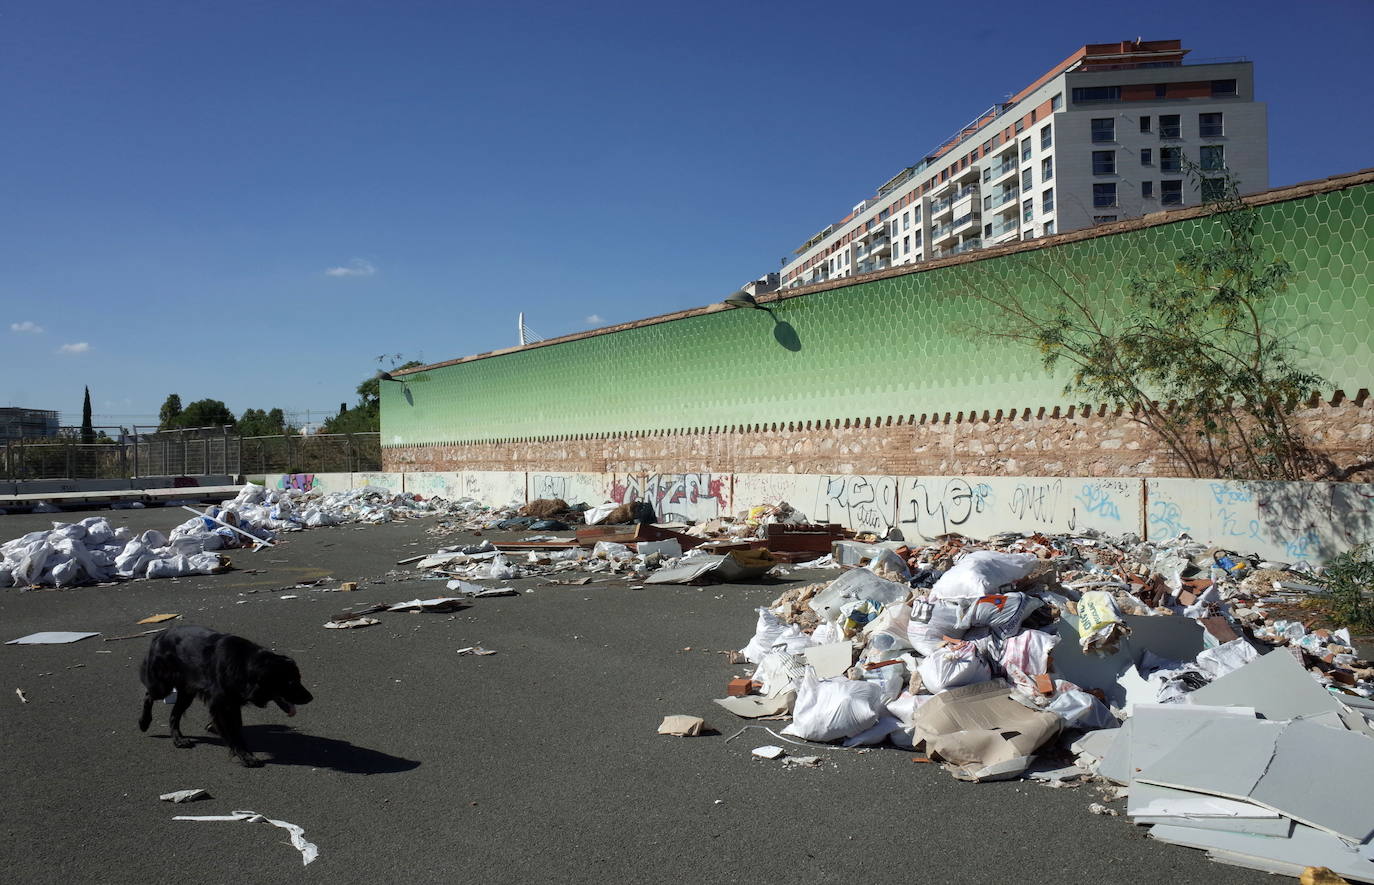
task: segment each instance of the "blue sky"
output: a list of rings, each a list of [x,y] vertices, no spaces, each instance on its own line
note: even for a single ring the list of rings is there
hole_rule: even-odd
[[[517,311],[544,337],[717,301],[746,281],[778,267],[780,258],[990,104],[1021,88],[1083,43],[1180,37],[1196,58],[1246,56],[1256,63],[1257,97],[1269,104],[1271,184],[1281,185],[1373,166],[1374,117],[1358,98],[1370,91],[1374,4],[1360,0],[1325,2],[980,3],[858,7],[815,3],[635,3],[201,2],[50,2],[10,5],[0,16],[0,207],[0,404],[59,409],[75,423],[89,383],[99,425],[148,421],[168,393],[222,399],[233,409],[335,410],[386,353],[434,361],[514,345]]]

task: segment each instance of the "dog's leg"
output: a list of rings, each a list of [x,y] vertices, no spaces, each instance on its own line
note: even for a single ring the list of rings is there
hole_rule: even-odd
[[[150,692],[147,692],[143,703],[142,712],[138,722],[139,729],[145,733],[151,724],[151,714],[152,706],[155,700]]]
[[[170,730],[174,746],[178,748],[189,748],[194,746],[194,742],[183,736],[180,728],[182,716],[194,700],[194,692],[178,687],[177,692],[177,698],[174,704],[169,718],[170,724]]]
[[[221,701],[212,705],[210,711],[219,733],[224,739],[229,747],[231,753],[244,767],[261,767],[263,762],[247,750],[242,733],[241,711],[239,705]]]

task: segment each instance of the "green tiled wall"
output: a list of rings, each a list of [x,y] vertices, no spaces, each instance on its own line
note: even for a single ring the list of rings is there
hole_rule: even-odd
[[[1116,298],[1127,274],[1167,265],[1178,249],[1216,235],[1217,223],[1205,217],[787,299],[774,313],[794,334],[775,334],[774,320],[759,310],[723,311],[437,369],[411,378],[411,384],[382,384],[382,432],[387,445],[944,412],[1068,405],[1061,380],[1047,376],[1034,353],[1011,343],[978,335],[975,330],[999,320],[993,308],[966,294],[970,285],[992,293],[1012,286],[1026,297],[1043,298],[1052,290],[1036,267],[1077,275],[1099,298]],[[1275,309],[1275,322],[1287,329],[1312,368],[1349,393],[1371,385],[1371,331],[1374,327],[1373,250],[1368,228],[1374,209],[1374,185],[1363,185],[1261,207],[1263,243],[1293,263],[1295,278]]]

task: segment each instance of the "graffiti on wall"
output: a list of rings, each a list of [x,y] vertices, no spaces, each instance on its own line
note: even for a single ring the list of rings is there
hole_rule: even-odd
[[[853,530],[874,532],[885,536],[894,526],[898,490],[896,476],[828,475],[820,477],[817,483],[815,502],[809,515],[814,522],[822,524],[837,523]]]
[[[285,474],[280,477],[277,484],[279,490],[295,489],[304,492],[311,491],[314,486],[315,474],[307,473],[299,473],[297,474]]]
[[[547,499],[559,499],[568,500],[568,478],[562,475],[552,474],[531,474],[530,485],[530,492],[532,500]]]
[[[691,522],[711,519],[729,512],[727,479],[707,473],[641,474],[627,474],[622,477],[612,477],[610,499],[621,504],[642,501],[652,504],[659,520],[670,522]]]
[[[995,499],[990,486],[983,482],[972,483],[962,478],[938,479],[919,477],[907,477],[902,480],[901,504],[899,517],[904,534],[910,532],[923,539],[929,539],[958,530],[976,516],[990,511]]]

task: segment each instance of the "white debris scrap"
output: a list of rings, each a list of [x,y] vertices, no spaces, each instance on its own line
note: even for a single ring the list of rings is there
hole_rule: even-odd
[[[252,811],[234,811],[231,815],[175,816],[173,820],[208,822],[224,822],[243,821],[256,823],[264,822],[288,831],[293,846],[301,852],[303,865],[307,865],[317,859],[319,851],[317,846],[305,839],[303,827],[285,821],[270,819],[259,813]]]

